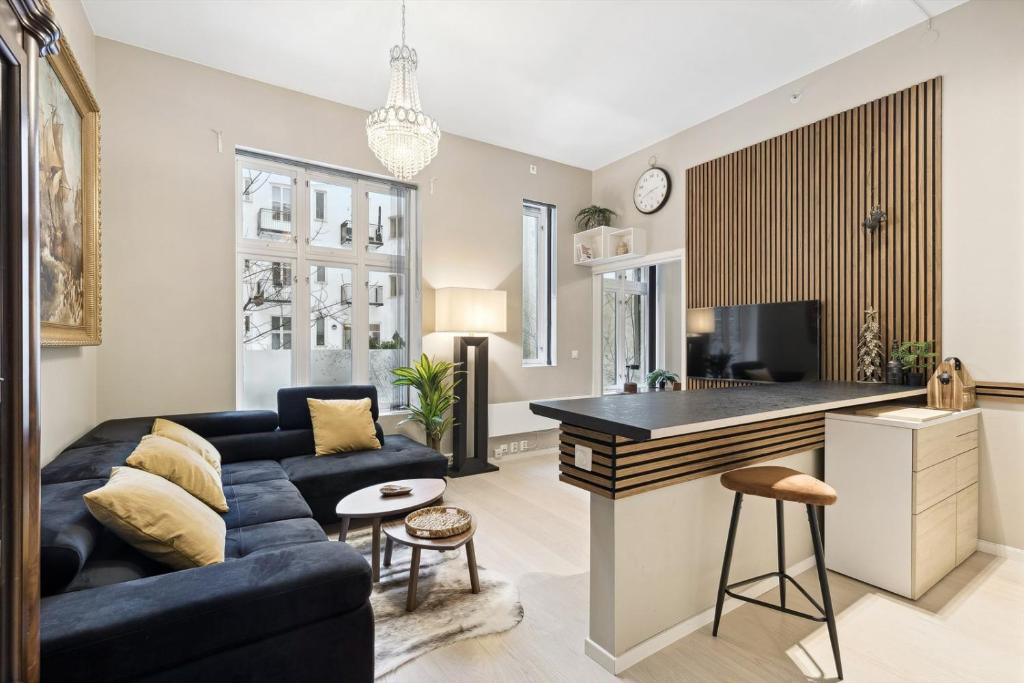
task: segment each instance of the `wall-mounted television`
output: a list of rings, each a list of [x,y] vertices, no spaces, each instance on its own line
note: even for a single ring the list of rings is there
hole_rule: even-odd
[[[816,300],[696,309],[687,311],[687,373],[688,377],[713,378],[773,382],[814,381],[819,379],[819,336],[820,302]]]

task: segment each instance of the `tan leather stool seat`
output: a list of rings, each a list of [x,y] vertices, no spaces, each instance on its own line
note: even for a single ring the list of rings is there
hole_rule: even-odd
[[[733,470],[721,475],[721,484],[726,488],[740,493],[787,501],[821,506],[833,504],[837,499],[836,491],[826,483],[811,476],[786,467],[776,466],[762,466]]]

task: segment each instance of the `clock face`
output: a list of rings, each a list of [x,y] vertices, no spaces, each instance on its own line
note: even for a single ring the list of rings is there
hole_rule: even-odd
[[[639,211],[645,214],[650,214],[659,210],[667,202],[671,187],[671,182],[667,172],[662,168],[653,167],[644,172],[637,181],[634,191],[634,204]]]

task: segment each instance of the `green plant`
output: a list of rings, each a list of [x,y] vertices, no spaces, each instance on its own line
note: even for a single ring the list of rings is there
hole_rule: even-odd
[[[674,383],[679,381],[679,378],[677,374],[663,369],[655,369],[646,376],[647,385],[652,388],[662,382],[668,383],[670,382]]]
[[[935,353],[931,351],[933,345],[933,341],[930,340],[926,341],[904,341],[894,350],[894,357],[904,370],[909,371],[927,371],[931,364],[930,359],[935,357]]]
[[[580,210],[576,215],[575,219],[577,230],[581,232],[590,229],[601,226],[609,226],[613,218],[617,216],[615,211],[595,205],[591,205]]]
[[[424,353],[418,361],[413,362],[411,366],[401,367],[391,370],[395,377],[393,384],[397,386],[408,386],[416,390],[419,398],[417,404],[409,406],[410,416],[401,422],[413,422],[423,426],[428,443],[431,448],[438,450],[443,436],[455,424],[450,412],[457,400],[454,394],[455,387],[459,381],[458,375],[465,373],[456,369],[456,364],[448,361],[434,361]]]

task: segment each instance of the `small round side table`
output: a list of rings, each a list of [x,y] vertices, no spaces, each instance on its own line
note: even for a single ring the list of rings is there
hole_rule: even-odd
[[[473,517],[469,531],[446,538],[422,538],[410,535],[405,528],[404,520],[397,520],[386,523],[382,528],[387,539],[387,548],[385,552],[385,567],[390,565],[392,543],[398,543],[412,548],[406,610],[410,612],[414,611],[417,605],[418,574],[422,549],[440,551],[455,550],[465,545],[472,593],[476,594],[480,592],[480,586],[473,539],[476,528],[476,521]]]

